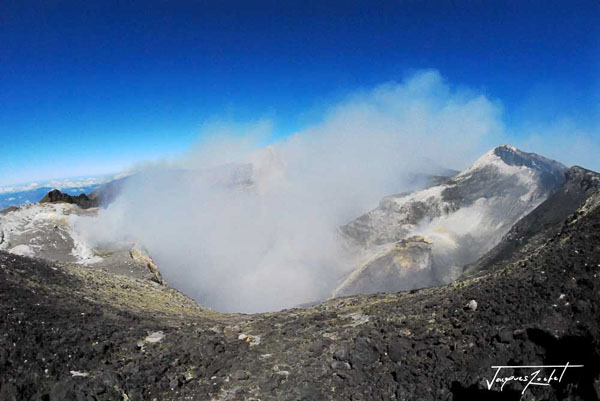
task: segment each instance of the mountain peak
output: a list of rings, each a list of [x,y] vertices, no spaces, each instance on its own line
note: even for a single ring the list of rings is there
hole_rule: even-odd
[[[502,171],[508,172],[507,167],[512,172],[512,168],[526,168],[551,175],[562,180],[563,175],[567,167],[558,162],[539,155],[535,153],[530,153],[522,151],[511,145],[500,145],[490,150],[484,154],[468,169],[462,174],[471,173],[475,170],[485,169],[492,166]]]
[[[522,153],[522,151],[511,145],[507,144],[503,144],[491,149],[495,152],[499,150],[502,151],[504,151],[518,153]]]
[[[539,155],[534,153],[530,153],[524,152],[511,145],[500,145],[492,150],[494,154],[507,164],[509,165],[518,167],[523,166],[531,168],[543,168],[544,170],[553,169],[564,171],[567,167],[558,162]]]

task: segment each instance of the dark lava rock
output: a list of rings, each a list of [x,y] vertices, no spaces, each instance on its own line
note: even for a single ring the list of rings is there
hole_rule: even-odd
[[[335,370],[349,370],[351,367],[349,363],[347,362],[333,361],[331,364],[331,368]]]
[[[250,376],[248,373],[248,372],[241,370],[237,370],[232,374],[232,378],[236,380],[248,380]]]
[[[388,346],[388,355],[391,360],[395,362],[401,362],[412,348],[410,341],[402,338],[399,338],[392,340]]]
[[[54,189],[46,194],[38,203],[54,203],[61,202],[66,203],[75,204],[84,209],[98,206],[98,202],[94,199],[90,199],[87,195],[83,193],[77,196],[74,196],[64,193],[57,189]]]
[[[504,343],[508,343],[512,342],[513,338],[513,335],[511,330],[505,329],[499,332],[495,337],[498,342]]]

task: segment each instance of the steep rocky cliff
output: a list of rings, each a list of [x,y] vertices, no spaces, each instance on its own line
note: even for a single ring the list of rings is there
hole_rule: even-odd
[[[498,243],[514,224],[548,198],[565,180],[564,174],[566,167],[559,163],[535,154],[523,152],[511,146],[500,146],[491,150],[478,159],[471,167],[439,184],[417,192],[386,197],[382,200],[377,208],[342,227],[341,232],[348,242],[350,248],[359,254],[359,267],[336,288],[335,294],[352,294],[374,292],[373,288],[390,288],[397,291],[452,282],[460,275],[464,266],[473,263]],[[377,266],[382,266],[382,252],[394,249],[394,243],[416,235],[424,237],[432,246],[423,248],[424,253],[430,255],[426,272],[419,268],[419,277],[411,281],[403,278],[405,272],[390,281],[389,276],[382,276],[378,286],[367,281],[363,287],[356,279],[358,271],[371,271]],[[367,280],[373,280],[375,275],[371,274]],[[389,255],[387,260],[393,261],[393,255]],[[396,281],[396,286],[389,285]]]

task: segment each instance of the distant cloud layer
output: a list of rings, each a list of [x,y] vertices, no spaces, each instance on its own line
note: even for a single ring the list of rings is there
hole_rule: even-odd
[[[108,182],[121,176],[121,174],[117,175],[94,177],[77,178],[58,180],[41,181],[23,185],[16,185],[0,187],[0,194],[9,193],[21,192],[34,190],[38,188],[47,187],[59,189],[79,188],[102,184]]]

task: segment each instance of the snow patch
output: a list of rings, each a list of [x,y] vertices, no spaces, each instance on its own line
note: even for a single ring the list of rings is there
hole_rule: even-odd
[[[406,204],[410,202],[425,202],[431,200],[436,200],[442,202],[442,192],[448,187],[444,185],[439,185],[422,190],[409,194],[405,196],[394,198],[390,198],[399,206]]]

